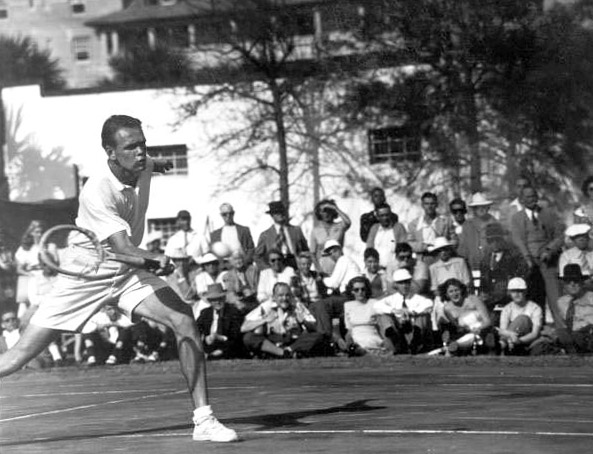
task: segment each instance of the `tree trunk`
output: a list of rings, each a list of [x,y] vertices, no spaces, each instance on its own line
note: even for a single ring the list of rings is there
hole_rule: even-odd
[[[6,124],[3,103],[2,98],[1,87],[0,90],[0,199],[5,200],[9,200],[9,186],[7,177],[5,171],[5,156],[6,134]]]
[[[269,84],[273,99],[273,113],[276,126],[276,135],[279,153],[279,165],[280,175],[279,179],[281,200],[288,211],[290,207],[289,186],[289,180],[288,176],[289,172],[288,165],[288,156],[285,127],[284,122],[284,115],[280,89],[275,79],[271,79]]]
[[[482,191],[482,184],[481,180],[482,172],[482,162],[480,152],[480,138],[478,128],[478,122],[475,93],[472,86],[472,89],[468,89],[466,94],[465,105],[467,126],[466,131],[470,156],[470,189],[471,193]]]

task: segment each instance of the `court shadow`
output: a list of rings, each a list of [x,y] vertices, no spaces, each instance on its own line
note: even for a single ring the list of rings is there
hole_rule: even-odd
[[[300,420],[308,417],[346,413],[365,413],[387,408],[383,406],[373,406],[368,404],[369,400],[358,400],[340,406],[318,409],[304,410],[292,412],[257,415],[234,418],[229,418],[221,420],[224,424],[232,425],[254,425],[259,426],[251,430],[267,430],[290,427],[298,427],[307,426],[313,423],[307,423]],[[129,436],[183,430],[187,430],[189,435],[192,424],[180,424],[178,425],[137,430],[115,431],[93,434],[85,434],[51,437],[35,440],[22,440],[11,442],[1,442],[0,446],[13,446],[36,445],[54,442],[84,440],[124,436]]]

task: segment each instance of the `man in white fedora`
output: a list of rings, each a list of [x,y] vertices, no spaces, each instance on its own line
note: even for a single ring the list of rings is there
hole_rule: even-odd
[[[459,255],[466,258],[472,271],[476,271],[480,269],[480,263],[483,257],[486,245],[486,225],[498,222],[489,212],[493,202],[489,200],[480,192],[475,192],[467,205],[472,212],[472,217],[465,222],[461,233],[459,239],[458,251]]]
[[[590,246],[590,236],[591,226],[588,224],[573,224],[566,229],[565,234],[570,240],[573,246],[566,250],[560,255],[559,262],[559,276],[563,279],[563,271],[565,266],[569,264],[576,264],[580,266],[582,273],[585,277],[584,285],[589,291],[593,286],[593,253]]]

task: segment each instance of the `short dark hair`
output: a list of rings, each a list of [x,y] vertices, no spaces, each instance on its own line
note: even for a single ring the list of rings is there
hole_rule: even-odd
[[[404,252],[413,252],[413,250],[410,244],[406,242],[401,242],[403,243],[398,243],[396,244],[395,253],[396,257],[399,253]]]
[[[467,212],[467,209],[466,204],[464,200],[460,198],[455,198],[449,203],[449,207],[451,211],[454,205],[461,205],[466,212]]]
[[[317,220],[321,220],[322,208],[325,205],[331,204],[335,204],[335,201],[331,199],[323,199],[316,204],[314,210],[314,214]],[[333,218],[335,220],[338,216],[337,211],[336,213],[334,209]]]
[[[346,287],[345,292],[346,296],[351,299],[354,297],[352,290],[354,284],[359,283],[363,283],[365,286],[365,291],[364,293],[366,298],[370,298],[372,295],[372,291],[371,284],[368,278],[364,276],[356,276],[349,281]]]
[[[391,212],[391,206],[387,203],[383,203],[379,205],[376,208],[377,211],[381,209],[389,209]]]
[[[373,187],[370,192],[371,195],[377,191],[382,193],[385,194],[385,192],[383,188],[381,187],[375,186],[377,187]]]
[[[366,249],[365,250],[363,254],[363,258],[365,261],[369,258],[374,258],[377,260],[379,260],[379,256],[380,258],[378,251],[374,248],[371,247]]]
[[[431,192],[424,192],[421,197],[421,201],[422,201],[427,198],[431,198],[438,202],[438,198],[436,194]]]
[[[278,249],[277,248],[273,248],[269,250],[266,255],[266,259],[269,261],[270,256],[273,254],[279,255],[283,260],[283,262],[285,258],[283,253]]]
[[[438,292],[442,301],[449,301],[447,294],[447,290],[449,286],[455,286],[459,288],[464,300],[468,295],[468,290],[466,285],[459,280],[455,278],[451,278],[442,283],[438,288]]]
[[[125,115],[113,115],[104,122],[101,133],[102,146],[105,150],[108,146],[114,147],[115,143],[114,137],[116,132],[123,128],[142,129],[141,122],[139,119]]]
[[[588,176],[583,182],[581,186],[581,190],[586,197],[588,196],[588,188],[593,182],[593,176]]]
[[[291,292],[290,285],[284,282],[276,282],[273,287],[272,294],[275,295],[278,288],[282,287],[283,286],[287,287]]]

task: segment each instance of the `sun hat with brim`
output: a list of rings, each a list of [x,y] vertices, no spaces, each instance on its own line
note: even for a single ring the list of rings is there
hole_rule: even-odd
[[[226,297],[226,293],[223,288],[221,284],[217,283],[215,283],[207,286],[207,290],[205,294],[204,293],[204,298],[209,300],[212,299],[218,299]]]
[[[403,282],[412,280],[412,276],[408,270],[409,269],[403,268],[401,268],[394,271],[392,277],[393,282]]]
[[[472,196],[468,204],[466,204],[470,207],[489,206],[493,204],[493,202],[489,200],[487,200],[485,196],[480,192],[475,192]]]
[[[565,234],[567,237],[571,238],[582,235],[586,235],[590,232],[591,228],[591,226],[587,224],[573,224],[566,229]]]
[[[586,278],[583,274],[581,268],[578,264],[567,264],[563,270],[563,274],[562,279],[565,281],[582,281]]]
[[[444,237],[437,237],[432,245],[428,247],[428,251],[431,253],[437,252],[441,249],[452,246],[452,243]]]
[[[218,262],[218,257],[212,253],[209,252],[202,256],[198,261],[198,263],[202,265],[205,264],[214,262]]]
[[[515,277],[515,278],[510,279],[507,286],[507,290],[511,291],[514,290],[519,290],[523,291],[527,290],[527,285],[524,279],[523,279],[519,277]]]
[[[332,248],[337,247],[341,248],[341,247],[340,243],[336,240],[329,240],[324,244],[323,253],[325,254],[329,253],[329,252]]]

